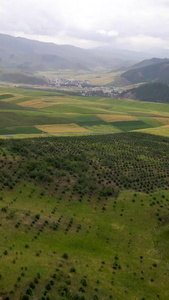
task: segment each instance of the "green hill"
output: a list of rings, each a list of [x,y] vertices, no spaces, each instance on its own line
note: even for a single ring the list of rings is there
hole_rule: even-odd
[[[150,83],[152,84],[148,84],[142,85],[137,88],[131,89],[122,93],[121,96],[124,98],[133,99],[137,99],[143,101],[153,102],[164,103],[169,103],[169,86],[165,84],[159,83]]]
[[[134,67],[134,68],[122,74],[121,77],[126,79],[127,80],[132,84],[134,84],[144,82],[159,82],[167,84],[169,84],[169,61],[168,59],[160,60],[159,58],[158,62],[159,61],[158,63],[153,63],[158,61],[157,60],[156,58],[155,60],[145,61],[135,66]]]
[[[168,63],[169,61],[169,59],[165,58],[163,59],[154,57],[154,58],[144,60],[132,66],[131,69],[136,69],[148,66],[154,65],[160,63]]]

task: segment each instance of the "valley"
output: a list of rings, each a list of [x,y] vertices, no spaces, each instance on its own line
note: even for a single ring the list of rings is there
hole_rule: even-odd
[[[168,125],[169,115],[169,104],[162,104],[123,99],[115,99],[109,98],[72,96],[50,90],[35,90],[19,88],[5,87],[0,87],[0,133],[1,137],[10,135],[15,138],[20,137],[44,136],[50,134],[58,135],[63,134],[85,134],[104,133],[143,130],[148,129],[158,128],[163,130],[164,126]]]

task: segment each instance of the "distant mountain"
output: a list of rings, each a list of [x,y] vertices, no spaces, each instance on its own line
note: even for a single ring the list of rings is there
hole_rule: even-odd
[[[169,59],[165,58],[163,59],[154,57],[154,58],[144,60],[130,67],[131,69],[135,69],[144,67],[149,66],[160,63],[168,63],[169,61]]]
[[[106,54],[109,55],[113,56],[117,58],[123,58],[125,60],[135,61],[139,61],[145,59],[150,59],[152,56],[152,54],[144,52],[134,51],[135,50],[120,49],[112,47],[107,47],[109,46],[103,47],[104,46],[100,46],[95,48],[89,49],[92,51],[96,51],[94,52],[100,53],[100,55]]]
[[[111,59],[110,60],[110,62],[113,58],[114,62],[114,67],[116,67],[116,69],[120,69],[121,67],[125,68],[129,68],[130,67],[135,63],[141,60],[152,57],[148,54],[141,52],[134,51],[123,49],[119,49],[111,47],[98,47],[88,50],[92,53],[103,58],[103,57]]]
[[[138,64],[133,66],[132,69],[122,74],[121,77],[126,79],[127,80],[132,84],[144,82],[160,82],[164,83],[169,84],[169,59],[160,59],[154,58],[152,59],[143,61]]]
[[[156,57],[160,58],[169,57],[169,49],[163,48],[159,48],[156,47],[152,48],[148,50],[147,49],[147,53],[151,54],[151,57],[155,56]]]
[[[123,92],[121,95],[122,98],[134,99],[143,101],[154,102],[165,103],[169,103],[169,86],[165,84],[161,83],[152,83],[148,84],[145,84],[133,89]]]
[[[80,48],[68,45],[58,45],[51,43],[46,43],[27,39],[18,37],[14,37],[4,34],[0,34],[0,68],[18,69],[30,72],[41,71],[53,71],[57,69],[91,70],[96,69],[112,69],[124,67],[128,67],[135,63],[141,59],[147,58],[147,56],[133,51],[120,50],[109,48],[82,49]]]

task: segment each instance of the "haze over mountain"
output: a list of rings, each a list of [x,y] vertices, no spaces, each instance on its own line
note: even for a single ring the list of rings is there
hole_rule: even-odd
[[[16,69],[33,72],[38,71],[52,71],[58,69],[72,69],[77,70],[81,69],[85,70],[102,69],[104,68],[115,69],[123,67],[128,67],[140,60],[149,57],[149,54],[134,51],[120,50],[106,47],[102,48],[84,49],[69,45],[57,45],[53,43],[48,43],[36,41],[18,37],[17,38],[9,35],[0,34],[0,67],[3,68]]]

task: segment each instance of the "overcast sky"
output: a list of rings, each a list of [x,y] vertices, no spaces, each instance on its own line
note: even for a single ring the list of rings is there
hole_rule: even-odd
[[[0,0],[0,32],[8,34],[57,43],[58,44],[71,44],[77,46],[88,48],[96,46],[114,46],[121,48],[140,50],[153,47],[158,47],[169,48],[169,0],[87,0],[83,1],[79,0]]]

